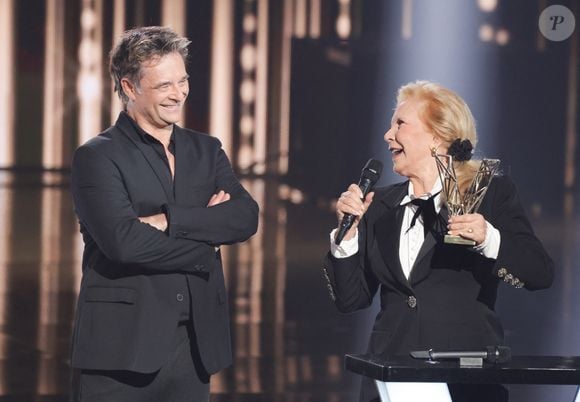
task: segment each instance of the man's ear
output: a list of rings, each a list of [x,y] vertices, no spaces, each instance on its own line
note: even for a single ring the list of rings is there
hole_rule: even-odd
[[[129,78],[125,77],[123,77],[120,82],[122,89],[125,94],[131,101],[135,101],[138,90],[136,86]]]

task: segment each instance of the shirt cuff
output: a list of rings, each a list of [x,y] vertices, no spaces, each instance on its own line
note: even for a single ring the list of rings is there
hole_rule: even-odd
[[[487,230],[486,237],[484,242],[474,247],[474,250],[487,258],[493,259],[497,259],[499,252],[501,241],[501,236],[499,230],[497,229],[490,223],[486,221],[487,226]]]
[[[346,240],[343,239],[339,245],[335,244],[334,240],[337,229],[334,229],[330,234],[330,251],[334,258],[346,258],[356,254],[358,251],[358,229],[356,229],[356,232],[352,239]]]

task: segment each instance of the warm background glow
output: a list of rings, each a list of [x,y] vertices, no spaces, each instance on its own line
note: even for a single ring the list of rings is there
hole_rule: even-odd
[[[112,124],[122,108],[108,75],[108,52],[125,29],[141,25],[169,25],[192,40],[188,69],[191,88],[181,124],[219,138],[242,182],[261,205],[259,233],[241,246],[223,247],[222,254],[230,299],[236,365],[211,379],[217,402],[280,401],[351,402],[357,395],[356,378],[343,372],[343,353],[364,351],[375,308],[350,316],[338,315],[329,300],[320,272],[321,260],[328,248],[328,232],[336,220],[332,209],[337,197],[357,176],[369,156],[385,161],[382,185],[402,180],[389,170],[390,159],[382,138],[393,111],[396,88],[411,80],[430,79],[456,90],[467,100],[477,120],[480,139],[477,156],[499,157],[504,172],[513,176],[536,231],[557,261],[557,282],[549,293],[514,293],[502,288],[498,306],[515,354],[579,354],[580,305],[577,301],[579,246],[578,181],[578,27],[571,39],[556,43],[543,38],[536,26],[539,13],[550,3],[543,0],[72,0],[0,0],[0,396],[42,401],[41,397],[67,397],[70,371],[68,365],[72,320],[81,274],[82,245],[69,191],[69,164],[75,148]],[[531,396],[555,400],[574,391],[540,387],[514,394],[513,402],[532,401]],[[578,1],[562,0],[575,14],[580,21]]]

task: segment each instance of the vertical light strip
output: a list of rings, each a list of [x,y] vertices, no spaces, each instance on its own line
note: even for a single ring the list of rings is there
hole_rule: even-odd
[[[237,345],[236,352],[236,356],[247,356],[247,345],[241,340],[243,336],[243,332],[249,321],[249,302],[248,297],[250,288],[249,283],[249,262],[251,258],[250,242],[246,242],[241,244],[237,245],[236,278],[237,279],[233,293],[235,294],[234,298],[235,312],[233,321],[237,327],[238,336],[236,336]]]
[[[113,11],[113,28],[111,49],[117,42],[126,28],[125,23],[126,14],[125,9],[125,0],[114,0]],[[114,83],[112,83],[111,92],[111,111],[110,120],[113,125],[118,116],[123,107],[122,103],[118,95],[114,90]]]
[[[337,17],[336,24],[336,33],[340,39],[345,40],[349,38],[352,30],[351,11],[351,0],[339,0],[339,11]]]
[[[14,37],[13,32],[14,4],[13,0],[1,0],[0,5],[0,39],[0,81],[2,84],[0,87],[0,167],[5,167],[12,166],[14,162],[14,81]]]
[[[536,40],[536,46],[538,51],[541,52],[545,51],[546,47],[546,39],[539,29],[537,29]],[[546,0],[538,0],[538,11],[537,15],[539,16],[543,10],[547,7],[546,2]]]
[[[255,235],[247,242],[237,245],[238,257],[236,268],[237,278],[233,291],[235,295],[234,304],[235,308],[234,319],[236,346],[235,353],[237,365],[246,367],[235,372],[235,388],[237,392],[260,391],[260,381],[256,381],[252,377],[259,369],[258,362],[252,362],[262,355],[261,324],[263,324],[262,310],[263,310],[262,302],[264,266],[263,247],[263,231],[260,227]],[[265,180],[254,180],[242,179],[241,184],[247,188],[257,202],[262,206],[265,199]]]
[[[13,260],[10,252],[12,237],[11,229],[13,226],[13,197],[14,189],[8,186],[4,186],[5,181],[3,177],[2,184],[0,187],[0,222],[3,222],[0,226],[0,324],[3,328],[6,323],[6,306],[8,298],[7,279],[7,274],[10,267],[7,265]],[[6,337],[0,337],[0,356],[7,356]],[[7,390],[6,377],[0,374],[0,395],[5,395]],[[13,174],[6,172],[0,172],[1,176]]]
[[[65,0],[60,0],[46,1],[47,9],[45,35],[44,91],[43,114],[43,123],[42,164],[44,168],[60,168],[63,164],[63,128],[64,106],[64,50],[65,36],[64,32]]]
[[[249,359],[248,364],[248,380],[249,384],[248,390],[250,394],[257,394],[262,393],[263,389],[261,380],[262,376],[261,363],[264,359],[254,357]],[[260,326],[256,324],[252,326],[252,330],[260,332]]]
[[[291,45],[294,15],[293,11],[293,0],[284,0],[283,11],[283,21],[281,45],[281,60],[280,101],[280,123],[279,174],[286,174],[288,171],[289,134],[290,122],[290,92],[291,64]]]
[[[78,143],[82,144],[97,134],[101,131],[102,77],[102,0],[83,0],[81,15],[81,40],[78,53],[80,70],[77,82],[77,94],[79,102],[79,134]]]
[[[233,60],[234,42],[234,4],[232,0],[213,1],[212,41],[210,97],[210,133],[220,139],[226,154],[231,155],[232,150],[233,98],[233,80],[234,64]]]
[[[267,158],[266,143],[267,139],[268,93],[268,18],[268,0],[258,0],[258,20],[256,45],[257,49],[256,78],[255,123],[256,121],[254,140],[254,160],[259,162],[254,165],[254,173],[261,174],[265,173],[268,161]]]
[[[59,188],[51,187],[44,187],[42,190],[41,205],[41,229],[40,272],[39,284],[40,292],[39,304],[38,308],[39,314],[39,329],[44,325],[57,323],[58,317],[56,307],[56,300],[50,298],[58,296],[58,263],[61,259],[60,251],[61,233],[61,202],[62,192]],[[40,350],[45,350],[42,337],[39,337],[38,346]],[[43,175],[51,175],[55,173],[48,172]]]
[[[256,0],[244,0],[243,30],[242,43],[239,55],[239,65],[241,69],[242,76],[240,94],[239,142],[237,163],[239,167],[244,170],[255,169],[258,161],[256,159],[254,143],[255,139],[256,125],[255,107],[256,103],[256,76],[258,57],[258,51],[256,43],[256,30],[257,26],[256,5]],[[253,93],[247,88],[254,88]]]
[[[578,30],[577,28],[570,39],[570,55],[569,59],[567,104],[566,111],[566,123],[564,161],[564,212],[565,222],[563,236],[568,240],[564,243],[562,267],[563,286],[562,297],[564,314],[570,314],[573,309],[571,301],[575,290],[573,276],[574,275],[577,252],[574,247],[577,235],[577,221],[574,217],[574,201],[578,193],[575,188],[576,176],[575,167],[576,161],[575,156],[577,144],[578,129],[577,125],[578,103],[577,93],[578,83]],[[578,8],[571,10],[577,15]]]
[[[293,32],[295,37],[302,38],[306,37],[307,29],[307,0],[294,0],[295,8],[294,28]]]
[[[286,379],[289,385],[296,385],[298,381],[298,368],[297,359],[296,355],[290,355],[286,357],[285,367],[286,365]]]
[[[177,33],[182,36],[186,36],[186,4],[185,0],[163,0],[162,6],[161,19],[161,24],[172,28]],[[185,126],[186,124],[186,117],[185,108],[182,108],[180,120],[180,125]]]
[[[284,303],[287,265],[286,264],[286,241],[287,219],[287,210],[283,203],[280,203],[277,209],[276,253],[275,254],[277,262],[275,288],[275,323],[282,325],[285,321],[285,310]]]
[[[81,12],[81,41],[79,45],[79,62],[80,70],[77,82],[77,90],[79,101],[79,134],[78,143],[82,144],[97,134],[101,131],[101,103],[103,91],[102,74],[102,30],[102,0],[83,0]],[[79,268],[74,271],[77,293],[80,288],[83,243],[80,233],[76,232],[75,243]],[[118,16],[119,9],[125,4],[116,1],[115,6],[115,30],[124,24],[124,11]]]
[[[39,276],[39,287],[37,347],[41,352],[39,356],[39,371],[36,391],[38,395],[53,394],[57,391],[55,377],[59,371],[54,367],[54,360],[46,357],[54,356],[57,351],[58,339],[55,333],[59,317],[58,312],[59,280],[59,268],[58,264],[61,260],[60,250],[61,234],[61,205],[62,191],[57,188],[46,187],[42,189],[41,220],[41,242]],[[47,178],[44,182],[51,182],[55,179]],[[43,175],[54,175],[50,172]]]
[[[414,0],[403,0],[402,14],[401,35],[403,39],[411,39],[412,35],[412,15],[413,11],[412,2]]]
[[[102,123],[103,107],[104,86],[103,79],[103,49],[104,45],[103,38],[103,30],[105,26],[105,22],[103,20],[104,7],[103,3],[107,0],[92,0],[94,11],[95,9],[95,22],[93,34],[96,53],[97,52],[92,69],[97,80],[97,98],[95,101],[95,106],[94,113],[99,116],[97,121],[96,119],[96,126],[97,130],[90,137],[94,136],[103,129]]]
[[[263,314],[263,284],[264,274],[263,219],[259,219],[260,225],[257,232],[250,240],[250,246],[252,250],[251,261],[250,294],[250,311],[248,349],[248,380],[249,392],[256,393],[261,391],[260,372],[260,365],[261,361],[260,357],[264,356],[262,336],[262,327],[264,323]],[[251,194],[259,205],[264,205],[265,199],[265,183],[263,179],[256,179],[251,184]]]
[[[12,218],[12,195],[14,190],[9,186],[2,185],[0,188],[0,220],[2,223],[0,226],[0,325],[4,325],[6,320],[5,310],[6,285],[6,275],[11,258],[10,253]],[[9,172],[0,172],[1,176],[13,174]]]
[[[576,153],[578,129],[576,124],[577,120],[578,102],[577,94],[578,82],[578,30],[576,30],[570,40],[570,52],[568,76],[568,90],[566,116],[565,163],[564,171],[565,197],[564,211],[567,218],[572,218],[573,214],[574,200],[574,195],[573,193],[576,180],[575,179],[576,174],[575,169],[576,161],[575,157]]]
[[[177,33],[183,37],[186,33],[186,4],[185,0],[163,0],[162,5],[162,9],[161,16],[162,14],[161,25],[170,27]]]
[[[250,299],[250,322],[253,324],[258,324],[262,322],[262,305],[261,300],[263,285],[264,257],[263,250],[263,219],[259,219],[259,227],[257,233],[250,239],[251,255]],[[251,183],[250,192],[259,205],[264,205],[265,199],[265,184],[263,179],[256,179]],[[259,352],[260,342],[253,342],[250,349],[251,356],[260,356]]]
[[[275,385],[274,389],[278,392],[283,392],[285,389],[285,367],[284,363],[286,347],[285,336],[285,289],[287,274],[286,243],[287,223],[287,210],[284,202],[278,201],[276,206],[277,212],[275,258],[277,262],[274,299],[275,306],[274,329],[274,362],[275,372],[274,379]]]
[[[321,31],[321,0],[310,0],[309,28],[309,33],[310,37],[316,39],[320,37]]]
[[[301,382],[304,384],[312,383],[314,378],[313,369],[313,365],[311,357],[308,355],[301,355],[299,363],[300,363]]]

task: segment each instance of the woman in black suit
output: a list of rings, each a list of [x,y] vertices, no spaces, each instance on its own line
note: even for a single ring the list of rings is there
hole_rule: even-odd
[[[539,289],[550,287],[553,279],[553,262],[533,232],[512,182],[506,175],[494,178],[477,213],[449,217],[444,201],[434,153],[452,155],[461,192],[466,191],[479,167],[480,161],[470,160],[477,140],[474,119],[466,103],[455,93],[437,84],[418,80],[399,88],[396,109],[384,138],[391,153],[394,171],[407,178],[405,182],[377,189],[362,200],[362,194],[357,184],[351,184],[336,203],[338,222],[346,212],[355,215],[355,222],[338,247],[334,245],[335,229],[331,234],[331,249],[325,261],[324,270],[331,294],[338,309],[343,312],[352,312],[369,306],[378,290],[381,298],[381,309],[375,320],[368,349],[369,353],[382,356],[407,355],[410,351],[432,348],[442,350],[479,349],[503,343],[503,330],[494,308],[499,282],[503,281],[516,288]],[[507,390],[499,386],[465,386],[448,384],[454,401],[507,401]],[[362,384],[361,401],[379,401],[374,384],[369,381]],[[475,241],[475,247],[451,245],[442,242],[447,233]]]

